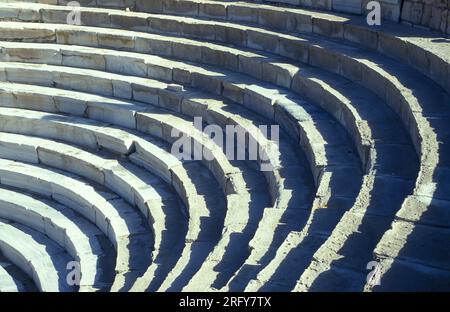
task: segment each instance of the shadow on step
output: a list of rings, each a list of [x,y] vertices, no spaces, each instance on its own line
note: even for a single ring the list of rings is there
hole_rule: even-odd
[[[370,201],[367,207],[356,207],[346,214],[341,220],[339,224],[333,233],[334,237],[331,237],[336,243],[329,244],[328,248],[333,248],[333,245],[342,246],[339,250],[336,250],[338,258],[331,262],[330,269],[320,274],[309,288],[310,291],[362,291],[366,283],[366,277],[369,272],[367,268],[368,263],[373,260],[373,251],[385,232],[389,229],[396,213],[400,208],[405,197],[413,191],[414,185],[414,181],[386,176],[376,176],[373,187],[370,193]],[[356,226],[356,230],[346,231],[346,228],[351,228]]]
[[[195,188],[195,194],[199,196],[205,203],[199,203],[198,207],[189,207],[189,209],[199,209],[198,214],[207,213],[207,215],[198,217],[197,222],[200,224],[195,224],[195,220],[190,219],[188,227],[191,231],[198,227],[199,231],[194,241],[191,240],[186,237],[183,251],[176,248],[168,255],[166,265],[166,272],[176,276],[165,291],[180,291],[189,281],[195,273],[201,266],[220,238],[222,232],[226,208],[226,200],[221,188],[210,171],[197,161],[184,163],[190,182],[191,180]],[[168,275],[161,276],[153,281],[147,289],[149,291],[157,291]]]
[[[380,252],[382,271],[380,285],[374,287],[372,291],[450,291],[450,193],[450,125],[443,111],[441,117],[437,116],[428,120],[436,135],[439,146],[437,167],[431,172],[431,178],[419,179],[418,185],[422,184],[421,189],[415,196],[411,196],[407,199],[398,215],[398,221],[393,224],[391,235],[386,237],[376,252]],[[389,244],[392,240],[396,240],[394,245],[397,249],[393,253],[389,248]],[[441,104],[449,113],[450,105]],[[384,256],[388,258],[383,261]]]
[[[333,230],[345,212],[349,210],[354,205],[355,197],[334,197],[329,200],[325,207],[316,209],[311,213],[310,222],[308,233],[303,236],[298,232],[298,238],[299,242],[295,247],[290,249],[288,253],[279,265],[269,280],[259,291],[290,291],[294,288],[297,281],[301,274],[310,264],[314,254],[326,240]],[[334,180],[336,184],[339,181]]]
[[[247,215],[246,219],[239,219],[239,216],[230,216],[233,223],[225,227],[224,231],[230,231],[229,240],[225,247],[225,251],[220,259],[214,269],[218,274],[212,286],[217,289],[221,289],[245,261],[250,254],[249,243],[251,239],[254,235],[258,224],[263,217],[264,209],[272,206],[272,200],[267,190],[269,187],[262,172],[258,170],[257,166],[254,162],[246,161],[231,161],[231,163],[241,171],[250,196],[249,203],[243,203],[242,209],[248,211],[242,215]]]

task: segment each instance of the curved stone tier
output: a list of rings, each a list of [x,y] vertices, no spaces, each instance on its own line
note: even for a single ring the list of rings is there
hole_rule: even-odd
[[[450,27],[445,18],[415,21],[408,13],[410,2],[382,1],[382,26],[368,26],[365,16],[367,1],[308,1],[110,0],[80,1],[82,7],[70,7],[65,0],[9,0],[0,2],[0,291],[369,291],[450,290],[450,194],[450,40],[444,35]],[[78,263],[82,274],[78,284],[67,283],[67,263]],[[427,26],[437,32],[394,22],[400,21]],[[367,277],[376,266],[376,276]],[[26,245],[17,246],[16,237]]]

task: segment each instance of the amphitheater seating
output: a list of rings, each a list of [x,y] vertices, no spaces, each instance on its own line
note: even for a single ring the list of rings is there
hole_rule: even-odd
[[[1,287],[0,292],[16,292],[37,291],[33,281],[21,270],[15,265],[7,259],[2,255],[0,255],[0,273]]]
[[[0,249],[5,257],[29,275],[33,280],[37,288],[41,291],[49,292],[64,291],[75,291],[74,287],[67,284],[64,275],[67,263],[71,262],[71,257],[60,247],[45,236],[22,225],[17,225],[2,219],[0,222]]]
[[[384,19],[381,26],[367,26],[364,16],[347,15],[337,12],[365,13],[359,2],[326,1],[317,6],[309,1],[111,0],[84,1],[80,7],[70,7],[65,0],[9,0],[0,2],[0,291],[338,291],[449,290],[450,170],[450,40],[445,34],[396,23],[397,7],[383,2]],[[225,140],[235,140],[226,128],[230,125],[246,130],[246,137],[255,139],[261,149],[256,158],[241,160],[229,159],[226,148],[203,128],[216,125]],[[72,261],[79,261],[82,273],[80,285],[68,285],[66,265]],[[181,160],[172,151],[180,136],[194,141]],[[278,143],[264,136],[261,126],[280,125]],[[379,284],[367,279],[372,261],[378,264]],[[249,152],[252,143],[248,140],[241,146],[233,146]],[[200,150],[206,157],[191,159]]]
[[[102,246],[106,240],[98,229],[78,216],[67,207],[34,198],[30,196],[14,191],[2,188],[0,202],[1,207],[0,216],[4,219],[20,223],[47,236],[60,245],[71,257],[79,262],[83,273],[80,283],[80,291],[102,290],[107,289],[111,286],[108,277],[112,275],[114,267],[110,265],[106,262],[108,250]]]

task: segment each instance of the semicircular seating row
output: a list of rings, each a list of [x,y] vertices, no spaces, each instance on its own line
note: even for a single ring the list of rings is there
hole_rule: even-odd
[[[450,290],[450,192],[450,40],[434,33],[395,24],[371,28],[358,17],[250,2],[195,0],[110,0],[80,1],[81,7],[69,7],[64,0],[5,1],[0,5],[0,291],[333,291]],[[226,128],[230,125],[244,129],[260,149],[257,158],[232,160],[225,146],[202,128],[215,125],[226,142],[235,140]],[[181,159],[171,152],[178,139],[174,132],[195,142],[183,153],[194,154],[201,148],[205,158]],[[262,128],[279,124],[278,143],[264,135]],[[247,152],[252,147],[250,138],[240,147]]]

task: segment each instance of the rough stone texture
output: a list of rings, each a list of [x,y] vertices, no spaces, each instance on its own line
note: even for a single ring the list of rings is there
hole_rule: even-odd
[[[383,25],[369,28],[365,20],[367,1],[314,0],[310,1],[247,2],[195,0],[99,0],[81,5],[81,25],[67,25],[66,18],[71,10],[64,1],[30,1],[0,3],[0,170],[2,231],[18,231],[18,236],[27,237],[24,225],[45,236],[45,244],[58,247],[58,252],[49,247],[41,258],[26,248],[18,249],[8,237],[0,235],[0,249],[8,258],[8,266],[0,262],[0,289],[20,289],[23,278],[8,267],[16,266],[31,278],[38,290],[64,288],[58,284],[59,262],[49,266],[45,261],[61,251],[82,263],[84,281],[78,290],[147,291],[306,291],[448,290],[449,262],[448,243],[449,221],[450,101],[450,44],[441,33],[449,29],[448,1],[405,1],[401,13],[399,0],[382,1]],[[236,151],[250,152],[253,141],[236,142],[229,125],[246,130],[245,137],[259,143],[259,154],[245,161],[229,159],[223,139]],[[382,285],[376,286],[367,281],[367,263],[379,261]],[[185,156],[204,154],[202,159],[178,158],[170,152],[180,136],[192,140],[182,148]],[[274,143],[264,135],[264,126],[280,125],[280,133],[270,133]],[[100,258],[115,259],[109,263],[96,261]],[[202,116],[201,129],[194,121]],[[422,285],[411,285],[414,276]]]
[[[401,14],[401,21],[407,23],[419,26],[430,28],[431,30],[438,31],[445,33],[447,32],[448,22],[448,11],[450,2],[443,0],[435,1],[423,0],[409,1],[411,0],[406,0],[403,2],[403,6]]]

